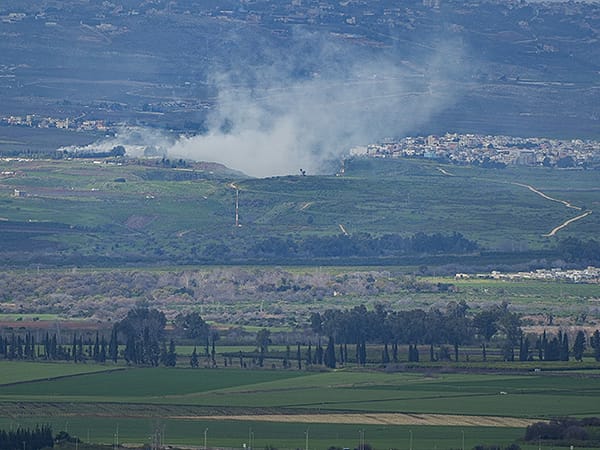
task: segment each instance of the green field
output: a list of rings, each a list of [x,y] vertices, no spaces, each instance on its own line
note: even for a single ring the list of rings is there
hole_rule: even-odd
[[[597,188],[600,179],[597,171],[568,171],[511,167],[504,170],[488,170],[470,167],[443,166],[455,176],[447,176],[439,171],[440,164],[421,160],[371,160],[348,161],[345,176],[278,177],[263,179],[247,179],[222,169],[214,172],[208,168],[180,169],[133,162],[122,165],[90,161],[0,161],[0,169],[15,174],[0,177],[0,212],[3,248],[14,266],[29,264],[105,266],[111,263],[154,264],[159,257],[162,264],[188,264],[212,262],[262,260],[244,253],[258,239],[269,237],[294,238],[339,235],[341,223],[351,236],[366,232],[374,236],[391,233],[409,236],[415,233],[461,233],[485,250],[509,252],[492,258],[443,255],[396,258],[387,264],[419,265],[508,263],[546,257],[558,237],[570,235],[583,239],[594,238],[600,225],[600,214],[593,214],[568,226],[554,237],[543,237],[549,231],[576,215],[577,211],[543,197],[516,183],[529,184],[555,198],[567,200],[584,209],[597,210],[600,206]],[[234,228],[235,193],[232,182],[240,189],[240,228]],[[26,193],[24,197],[13,197],[15,188]],[[358,265],[370,262],[364,258],[351,262]],[[278,264],[287,262],[284,258],[274,261]],[[380,265],[387,262],[371,258]]]
[[[38,423],[52,423],[56,430],[67,429],[70,433],[95,442],[113,443],[118,426],[119,443],[145,443],[156,429],[165,429],[166,443],[174,444],[202,445],[204,431],[207,427],[211,446],[238,447],[246,441],[250,428],[254,434],[254,445],[261,448],[268,445],[285,448],[304,447],[305,432],[308,428],[312,448],[325,448],[330,445],[355,446],[359,430],[365,430],[366,441],[378,448],[402,448],[408,445],[409,433],[413,432],[414,448],[460,448],[463,431],[467,447],[480,443],[509,443],[522,436],[524,430],[513,427],[386,425],[328,423],[327,413],[359,413],[375,417],[380,413],[430,413],[460,415],[517,417],[537,419],[568,415],[584,417],[600,415],[600,378],[583,374],[570,375],[537,373],[512,375],[442,373],[389,373],[366,371],[338,371],[319,373],[269,370],[132,368],[104,373],[74,373],[80,366],[60,364],[4,363],[0,366],[3,383],[0,388],[0,425],[4,427]],[[301,414],[322,415],[322,423],[303,423],[263,422],[251,418],[247,421],[232,421],[220,419],[222,415]],[[35,374],[40,380],[19,384],[10,384],[20,379],[31,380]],[[48,379],[61,374],[70,377]]]
[[[66,363],[53,364],[29,362],[25,364],[5,361],[0,361],[0,385],[43,379],[49,379],[59,377],[67,377],[90,373],[103,372],[116,369],[113,367],[92,364],[82,365],[77,365]]]
[[[116,441],[116,434],[118,429],[120,444],[149,444],[155,431],[164,432],[164,443],[168,445],[180,445],[202,447],[204,443],[204,431],[207,430],[207,447],[243,448],[244,444],[248,445],[251,437],[254,448],[263,449],[269,445],[283,449],[305,448],[307,430],[309,437],[308,449],[324,450],[332,446],[343,448],[358,448],[360,435],[364,431],[364,441],[377,449],[409,449],[412,433],[412,448],[416,450],[451,449],[461,449],[463,432],[465,448],[469,449],[478,444],[487,443],[507,445],[515,441],[523,436],[523,429],[515,428],[426,426],[405,426],[328,424],[272,423],[245,421],[136,419],[126,418],[115,419],[111,418],[70,418],[66,419],[46,418],[9,421],[0,419],[0,427],[7,428],[18,425],[33,425],[40,422],[53,424],[53,429],[68,429],[70,434],[77,436],[85,443],[88,438],[92,442],[111,444]],[[534,446],[522,446],[522,448],[538,448]]]

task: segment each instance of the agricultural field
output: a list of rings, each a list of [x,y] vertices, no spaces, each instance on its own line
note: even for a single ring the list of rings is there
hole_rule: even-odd
[[[86,365],[58,364],[33,363],[23,364],[18,364],[2,361],[0,364],[0,384],[5,385],[15,383],[19,383],[42,379],[51,379],[65,377],[69,377],[89,373],[94,373],[115,370],[115,367],[108,367],[104,365],[96,365],[92,364]]]
[[[133,368],[91,374],[64,372],[68,378],[49,378],[57,375],[56,367],[64,369],[74,366],[46,364],[47,369],[37,370],[40,380],[14,384],[15,377],[3,378],[0,388],[0,428],[51,422],[56,431],[63,429],[83,440],[98,443],[142,444],[151,442],[157,432],[162,442],[172,445],[203,445],[205,429],[209,446],[240,447],[251,439],[254,447],[303,448],[308,430],[310,448],[326,448],[330,445],[356,447],[360,432],[365,434],[365,441],[377,448],[408,448],[410,437],[414,448],[461,448],[464,433],[465,449],[478,444],[508,444],[522,437],[527,423],[560,415],[585,416],[600,415],[597,399],[600,392],[600,378],[581,374],[567,378],[561,373],[495,374],[420,372],[391,373],[341,370],[318,373],[299,371],[270,370]],[[2,363],[0,369],[25,374],[31,363]]]

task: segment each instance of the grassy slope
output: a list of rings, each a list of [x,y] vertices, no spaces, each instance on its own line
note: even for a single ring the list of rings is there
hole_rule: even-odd
[[[444,232],[458,231],[486,246],[509,249],[516,241],[537,249],[548,245],[553,240],[540,236],[578,213],[510,182],[528,183],[555,196],[592,209],[600,207],[596,189],[600,181],[599,173],[520,168],[511,168],[501,171],[445,166],[455,177],[442,174],[436,164],[424,161],[358,160],[348,163],[346,177],[286,177],[240,181],[240,218],[244,228],[238,232],[246,237],[287,234],[291,232],[337,234],[341,223],[351,232],[387,233]],[[114,241],[122,241],[121,253],[127,253],[127,245],[144,247],[158,237],[164,246],[187,239],[183,233],[192,233],[190,239],[208,239],[225,237],[233,220],[233,193],[228,180],[202,179],[183,181],[167,181],[178,174],[175,170],[132,166],[110,166],[94,164],[90,161],[67,161],[53,162],[36,161],[27,163],[1,162],[0,169],[17,171],[16,177],[2,177],[0,192],[1,218],[19,221],[50,221],[97,228],[92,234],[71,233],[58,239],[65,245],[82,247],[91,252],[95,241],[104,239],[97,227],[110,226]],[[600,214],[593,214],[558,235],[572,234],[585,238],[591,238],[600,225]],[[23,189],[33,196],[21,199],[10,198],[13,188]],[[118,178],[126,178],[126,183],[114,182]]]

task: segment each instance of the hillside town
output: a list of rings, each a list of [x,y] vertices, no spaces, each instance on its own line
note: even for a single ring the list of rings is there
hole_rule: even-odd
[[[8,116],[0,117],[0,126],[15,126],[35,128],[48,128],[67,129],[73,131],[100,131],[105,132],[110,128],[105,120],[94,120],[84,119],[84,115],[74,118],[60,118],[47,116],[43,117],[35,114],[28,114],[23,116],[12,115]]]
[[[489,273],[470,274],[458,273],[455,276],[456,279],[466,279],[475,278],[514,281],[531,280],[554,281],[577,283],[589,283],[600,284],[600,268],[589,266],[584,269],[563,269],[559,268],[545,269],[538,269],[534,271],[524,272],[508,273],[497,271],[493,271]]]
[[[539,137],[519,137],[495,135],[445,133],[444,135],[412,136],[352,148],[349,152],[350,156],[382,158],[420,158],[436,160],[464,165],[475,165],[487,168],[503,168],[509,165],[536,166],[563,168],[600,168],[600,141],[578,139],[564,140]],[[36,128],[54,128],[80,132],[86,131],[113,132],[123,124],[87,119],[82,115],[74,118],[43,117],[35,114],[30,114],[23,116],[8,116],[0,117],[0,126],[10,126]]]
[[[551,139],[538,137],[526,138],[506,136],[492,136],[488,135],[447,133],[442,136],[435,135],[412,137],[354,148],[350,150],[351,156],[363,156],[381,158],[400,158],[404,157],[432,159],[459,164],[474,165],[491,168],[503,168],[509,165],[518,165],[566,168],[600,168],[600,142],[596,141],[579,139],[567,140]]]

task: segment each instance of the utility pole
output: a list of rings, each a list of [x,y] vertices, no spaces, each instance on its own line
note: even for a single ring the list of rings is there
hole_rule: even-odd
[[[305,450],[308,450],[309,448],[309,428],[307,428],[305,432]]]
[[[412,430],[409,430],[409,450],[413,450],[413,437]]]
[[[208,428],[205,428],[204,433],[204,450],[207,450],[207,436]]]

